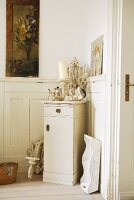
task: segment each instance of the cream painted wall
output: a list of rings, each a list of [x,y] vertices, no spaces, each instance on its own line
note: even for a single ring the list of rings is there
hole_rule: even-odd
[[[76,56],[82,64],[90,64],[90,43],[98,37],[104,33],[104,73],[106,66],[107,44],[107,31],[108,17],[107,4],[108,0],[74,0],[40,0],[40,77],[51,78],[58,78],[58,60],[65,58],[70,63],[74,56]],[[1,63],[0,72],[0,77],[3,77],[5,75],[6,39],[6,0],[0,0],[0,37],[0,59]]]
[[[107,55],[108,37],[108,28],[109,16],[109,12],[108,7],[109,9],[109,2],[111,1],[105,0],[88,0],[88,19],[89,17],[88,30],[89,35],[88,38],[88,44],[89,44],[97,38],[102,35],[104,35],[104,44],[103,61],[103,72],[106,73],[107,65]],[[89,55],[91,55],[91,49],[89,49]]]
[[[74,55],[79,58],[82,63],[90,64],[90,46],[91,42],[101,35],[104,35],[104,73],[106,73],[107,63],[108,36],[109,16],[109,5],[110,1],[106,0],[83,0],[85,1],[79,0],[59,0],[55,1],[51,0],[41,0],[41,37],[40,66],[41,67],[40,74],[49,77],[53,77],[58,74],[57,67],[57,63],[61,58],[65,58],[70,62]]]
[[[87,30],[89,19],[87,16],[88,9],[87,11],[88,2],[87,0],[81,1],[83,0],[41,0],[41,12],[40,43],[40,74],[41,76],[53,78],[58,77],[58,60],[65,58],[69,63],[75,55],[83,64],[88,63],[89,59],[87,52],[89,51],[88,36]]]

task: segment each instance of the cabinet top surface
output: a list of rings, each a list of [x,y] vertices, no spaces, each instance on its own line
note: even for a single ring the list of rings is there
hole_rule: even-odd
[[[44,104],[60,104],[58,105],[62,104],[60,105],[67,104],[72,104],[70,105],[74,104],[72,105],[77,104],[82,104],[87,102],[83,100],[79,101],[57,101],[43,100],[45,101],[40,101]]]

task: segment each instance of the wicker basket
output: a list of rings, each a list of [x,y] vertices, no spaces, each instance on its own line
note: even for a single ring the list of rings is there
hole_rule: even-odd
[[[1,163],[0,166],[0,185],[9,184],[14,183],[16,180],[17,171],[18,167],[18,163],[12,162],[7,162],[5,163]]]

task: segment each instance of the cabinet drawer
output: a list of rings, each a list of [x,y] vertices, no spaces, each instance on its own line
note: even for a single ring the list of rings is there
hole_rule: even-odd
[[[56,105],[52,106],[44,106],[44,115],[47,116],[47,115],[51,116],[49,115],[54,116],[73,116],[73,106],[68,105],[70,106],[64,105],[66,106],[62,105],[63,106],[59,105]]]

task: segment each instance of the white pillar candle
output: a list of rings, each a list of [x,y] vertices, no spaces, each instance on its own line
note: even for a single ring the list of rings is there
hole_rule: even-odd
[[[59,78],[60,80],[64,80],[68,78],[67,64],[68,63],[64,60],[60,60],[62,61],[59,61],[58,65],[59,69]]]

